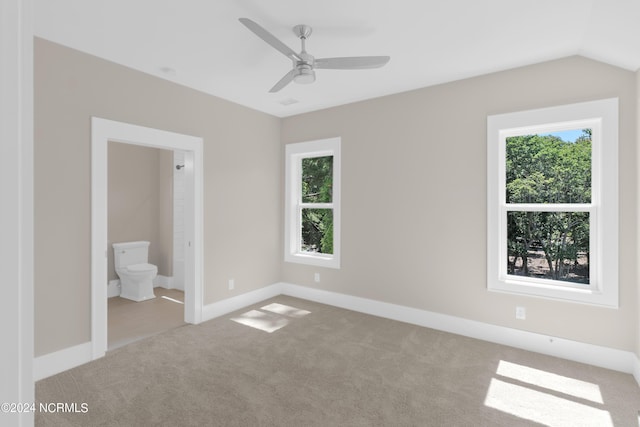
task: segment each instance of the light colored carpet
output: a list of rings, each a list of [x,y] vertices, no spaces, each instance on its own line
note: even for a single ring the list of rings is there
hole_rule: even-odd
[[[36,413],[36,426],[522,426],[539,425],[562,426],[638,426],[640,389],[631,375],[590,366],[284,296],[278,297],[206,323],[180,327],[111,351],[103,358],[36,383],[37,402],[87,403],[88,413]]]

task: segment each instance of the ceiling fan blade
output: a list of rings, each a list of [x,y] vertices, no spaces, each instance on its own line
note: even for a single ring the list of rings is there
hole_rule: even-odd
[[[297,72],[298,71],[294,68],[284,76],[270,89],[269,93],[274,93],[279,91],[290,83],[294,78]]]
[[[360,57],[347,57],[325,58],[319,58],[314,60],[314,68],[323,69],[363,69],[378,68],[383,66],[390,60],[390,56],[364,56]]]
[[[247,18],[239,18],[239,21],[255,34],[267,43],[291,59],[296,61],[300,61],[302,60],[298,54],[258,24],[251,20]]]

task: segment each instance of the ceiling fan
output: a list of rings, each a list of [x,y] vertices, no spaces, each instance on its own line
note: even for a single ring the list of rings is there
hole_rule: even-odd
[[[239,18],[239,21],[264,41],[293,61],[293,68],[272,87],[269,92],[273,93],[279,91],[292,81],[305,84],[312,83],[315,81],[315,69],[363,69],[378,68],[383,66],[390,60],[390,56],[370,56],[350,57],[316,58],[306,52],[305,42],[312,32],[312,28],[307,25],[297,25],[293,27],[293,31],[301,41],[301,52],[297,53],[290,48],[258,24],[247,18]]]

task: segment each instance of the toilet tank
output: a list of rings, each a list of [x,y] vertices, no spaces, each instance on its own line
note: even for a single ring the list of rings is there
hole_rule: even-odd
[[[114,266],[116,270],[135,264],[143,264],[148,263],[148,249],[151,242],[145,241],[137,241],[131,242],[115,243],[112,245],[114,250]]]

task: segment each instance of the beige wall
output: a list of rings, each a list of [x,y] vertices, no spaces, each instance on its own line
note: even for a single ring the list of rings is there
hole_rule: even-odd
[[[112,243],[144,240],[150,242],[149,253],[149,262],[157,266],[159,275],[170,277],[172,272],[173,228],[172,178],[173,172],[173,160],[172,151],[109,141],[108,147],[108,279],[113,280],[118,278],[114,269],[114,254],[112,248]]]
[[[94,116],[201,137],[204,142],[204,303],[207,304],[277,282],[281,276],[281,189],[280,120],[265,114],[36,38],[35,43],[35,140],[34,144],[35,238],[35,355],[39,356],[90,341],[90,117]],[[235,291],[229,291],[226,284],[229,278],[235,278]]]
[[[509,327],[631,351],[635,349],[638,301],[636,287],[636,77],[634,73],[578,57],[564,59],[526,67],[283,119],[282,138],[284,144],[336,136],[342,136],[342,269],[336,270],[283,263],[284,281]],[[620,97],[620,178],[620,310],[491,292],[486,290],[486,198],[486,122],[489,115],[604,98]],[[515,321],[515,305],[526,306],[527,321]],[[321,282],[317,285],[313,279],[315,271],[321,272]]]
[[[290,282],[471,319],[640,353],[636,259],[637,225],[637,91],[640,75],[578,57],[550,62],[293,117],[282,120],[36,38],[35,55],[35,355],[41,355],[90,341],[90,116],[95,116],[204,137],[204,304],[208,304],[283,280]],[[620,97],[620,306],[618,310],[489,292],[486,288],[486,115],[610,97]],[[342,136],[343,164],[342,269],[336,270],[282,263],[282,222],[283,144],[333,136]],[[515,305],[527,307],[527,321],[514,320]],[[227,291],[227,279],[235,278],[236,291]],[[315,271],[321,271],[321,284],[312,280]]]

